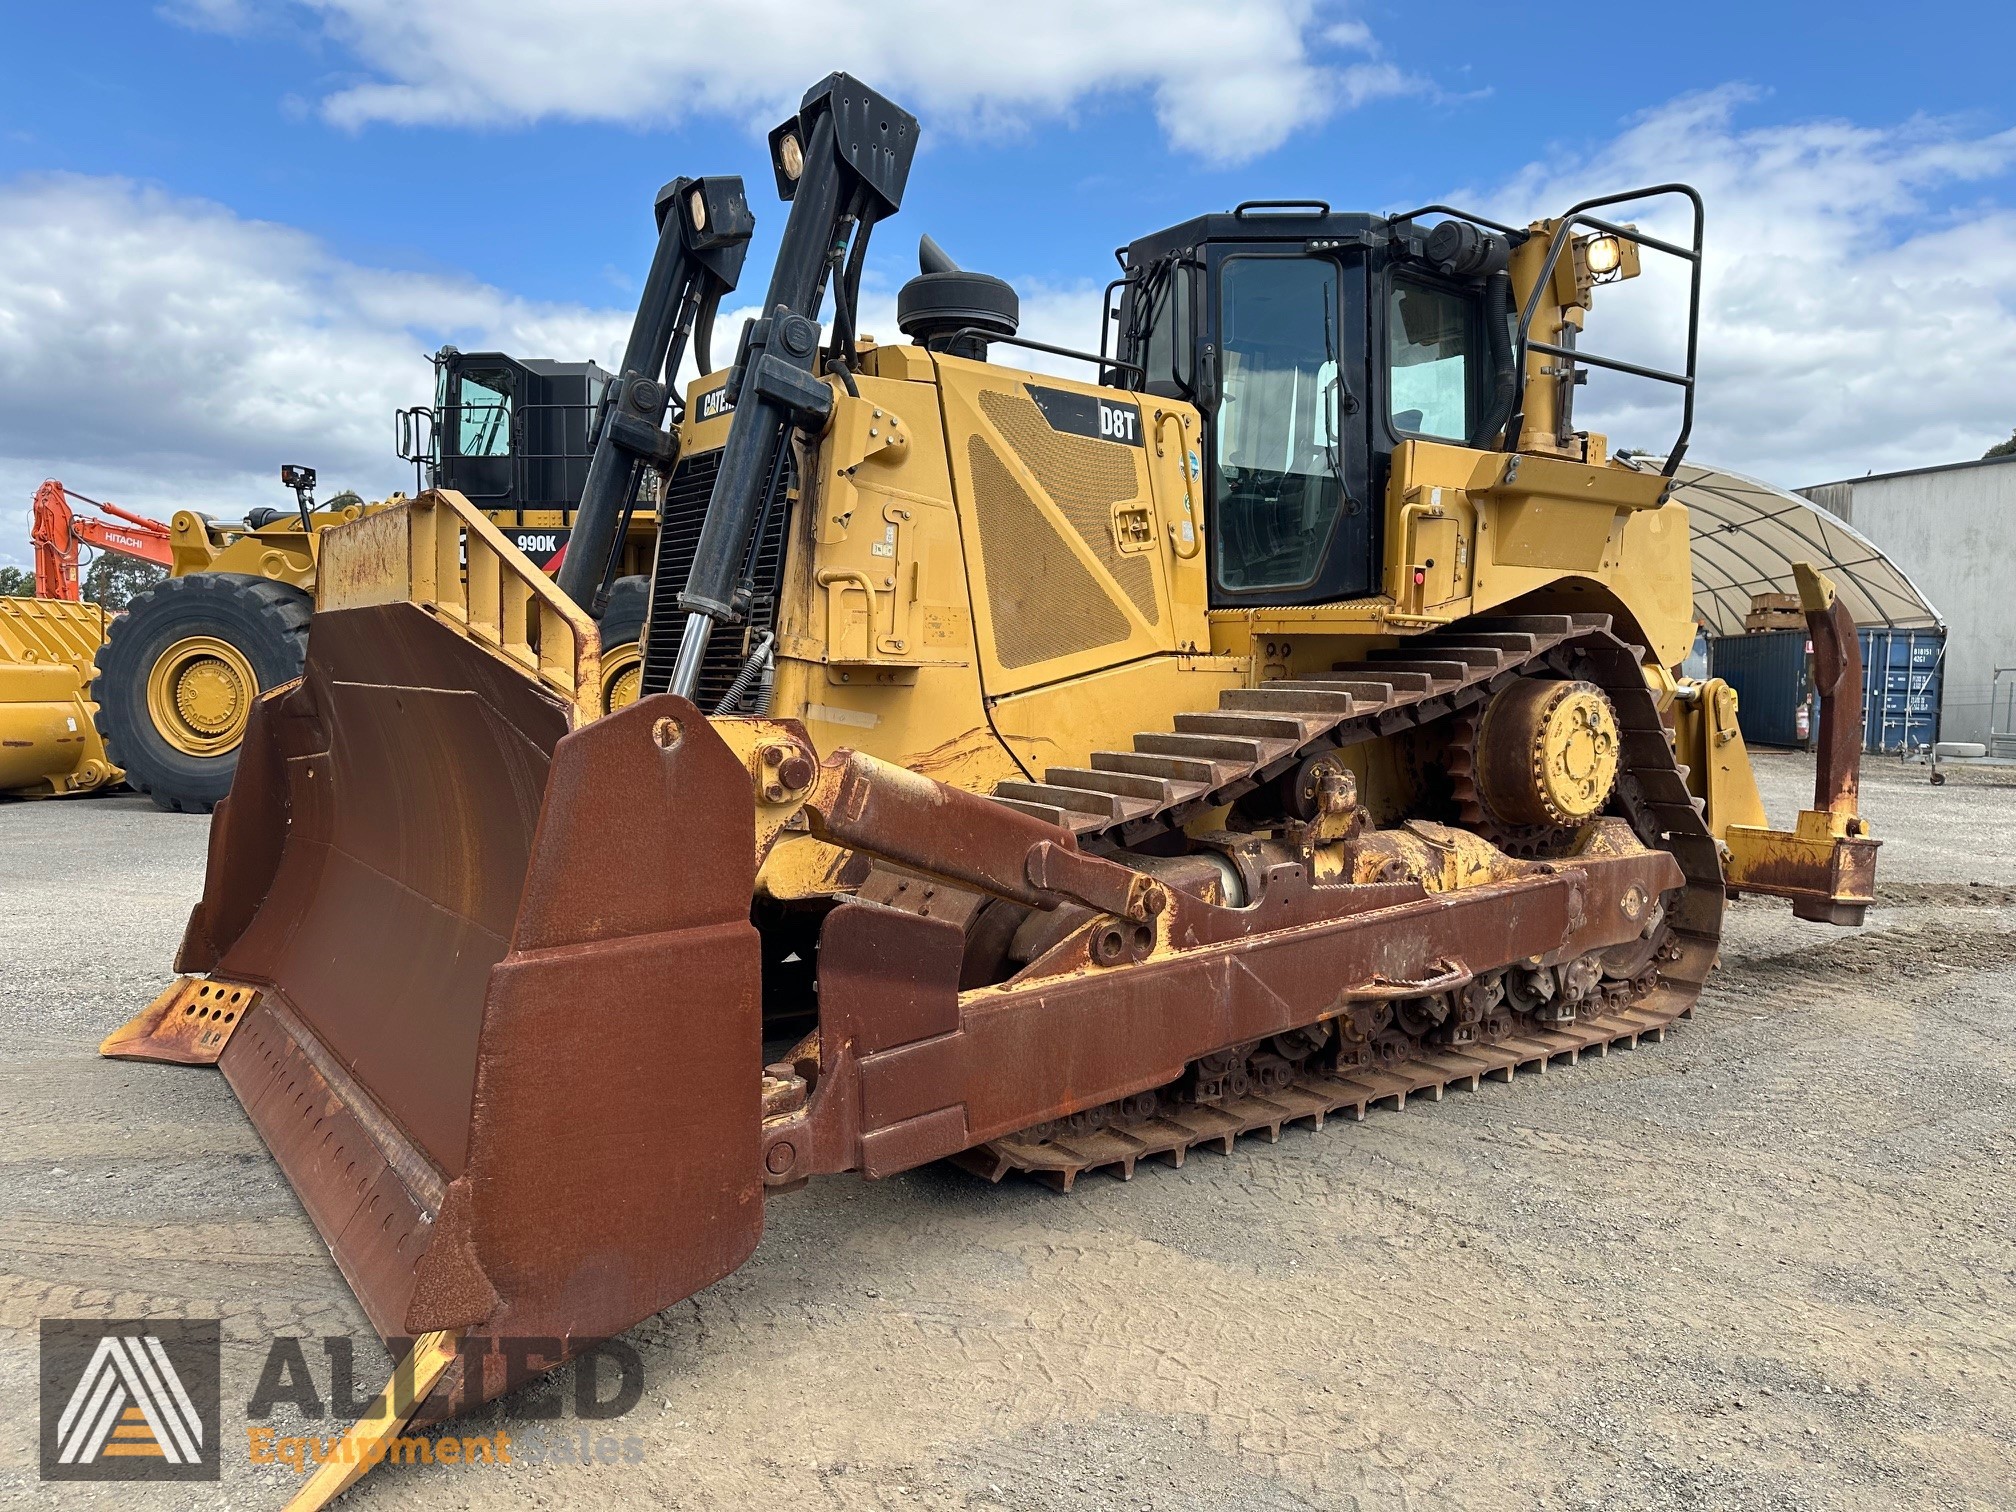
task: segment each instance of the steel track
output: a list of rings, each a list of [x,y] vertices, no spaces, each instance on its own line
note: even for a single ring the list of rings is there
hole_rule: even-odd
[[[1361,1119],[1369,1108],[1496,1077],[1662,1036],[1669,1025],[1690,1012],[1716,957],[1725,894],[1718,849],[1678,767],[1641,668],[1642,651],[1616,637],[1605,614],[1474,619],[1334,669],[1332,674],[1226,691],[1217,713],[1177,715],[1175,732],[1137,735],[1132,753],[1096,752],[1087,768],[1051,770],[1043,783],[1003,783],[996,799],[1071,827],[1088,849],[1120,852],[1288,773],[1312,754],[1399,734],[1475,707],[1515,676],[1548,675],[1585,679],[1605,690],[1617,712],[1623,763],[1610,811],[1627,818],[1643,844],[1673,853],[1687,880],[1665,898],[1665,919],[1653,968],[1633,982],[1608,982],[1585,1015],[1541,1026],[1520,1022],[1496,1039],[1453,1045],[1408,1035],[1409,1050],[1376,1067],[1327,1068],[1312,1059],[1280,1087],[1203,1103],[1166,1089],[1143,1117],[1111,1116],[1103,1126],[1059,1132],[1051,1125],[965,1151],[960,1162],[995,1182],[1019,1169],[1068,1190],[1083,1171],[1108,1167],[1129,1178],[1140,1160],[1158,1156],[1179,1165],[1192,1147],[1232,1148],[1239,1136],[1342,1113]]]

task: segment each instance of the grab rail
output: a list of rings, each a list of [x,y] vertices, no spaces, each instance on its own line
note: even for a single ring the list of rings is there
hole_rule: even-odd
[[[1559,359],[1571,368],[1577,363],[1677,386],[1683,395],[1679,436],[1668,446],[1662,474],[1671,479],[1687,449],[1695,417],[1698,340],[1700,317],[1704,209],[1698,191],[1677,181],[1587,200],[1573,206],[1558,220],[1544,263],[1521,312],[1515,336],[1514,371],[1520,375],[1515,408],[1504,430],[1504,451],[1517,452],[1525,420],[1527,356],[1532,351]],[[1588,352],[1570,342],[1557,344],[1530,338],[1530,328],[1550,288],[1558,264],[1578,226],[1672,256],[1688,265],[1689,285],[1684,370],[1674,372]],[[1664,196],[1684,198],[1691,210],[1691,244],[1681,245],[1588,213],[1593,210]]]
[[[430,489],[407,503],[328,530],[323,536],[317,592],[318,612],[408,601],[547,687],[572,706],[576,727],[600,715],[600,645],[596,624],[519,550],[461,492]]]

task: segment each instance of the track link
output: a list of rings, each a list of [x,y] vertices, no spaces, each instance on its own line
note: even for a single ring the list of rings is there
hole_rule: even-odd
[[[1543,674],[1584,679],[1604,689],[1618,713],[1623,763],[1611,807],[1627,819],[1643,844],[1672,852],[1686,881],[1669,895],[1654,968],[1634,984],[1614,983],[1576,1019],[1540,1025],[1516,1018],[1510,1033],[1453,1046],[1407,1035],[1407,1050],[1378,1065],[1328,1069],[1314,1058],[1277,1087],[1237,1097],[1196,1101],[1164,1088],[1148,1101],[1154,1110],[1080,1131],[1046,1126],[968,1150],[960,1162],[993,1181],[1020,1169],[1067,1191],[1086,1170],[1110,1167],[1129,1178],[1140,1160],[1163,1157],[1178,1165],[1192,1147],[1231,1149],[1240,1136],[1343,1113],[1357,1120],[1370,1108],[1467,1084],[1654,1038],[1690,1011],[1716,958],[1724,896],[1719,852],[1680,771],[1641,670],[1642,651],[1615,636],[1608,615],[1550,615],[1474,619],[1334,668],[1331,674],[1225,691],[1217,712],[1177,715],[1174,731],[1138,734],[1130,752],[1095,752],[1086,768],[1051,769],[1043,781],[999,784],[995,800],[1070,828],[1088,849],[1118,852],[1280,777],[1311,755],[1412,729],[1469,710],[1517,676]]]
[[[1283,1128],[1305,1120],[1319,1130],[1332,1115],[1362,1122],[1374,1108],[1403,1109],[1410,1098],[1440,1101],[1447,1088],[1476,1090],[1484,1080],[1510,1081],[1520,1070],[1544,1074],[1553,1063],[1576,1065],[1582,1055],[1662,1041],[1674,1019],[1691,1014],[1691,1006],[1670,1017],[1633,1007],[1513,1036],[1492,1044],[1433,1050],[1390,1068],[1329,1072],[1305,1071],[1281,1089],[1208,1103],[1185,1102],[1137,1122],[1039,1139],[1012,1136],[962,1153],[956,1161],[993,1182],[1018,1169],[1063,1191],[1071,1191],[1080,1173],[1109,1168],[1122,1180],[1131,1180],[1140,1161],[1159,1158],[1179,1168],[1191,1149],[1210,1149],[1229,1156],[1240,1137],[1263,1132],[1276,1143]]]

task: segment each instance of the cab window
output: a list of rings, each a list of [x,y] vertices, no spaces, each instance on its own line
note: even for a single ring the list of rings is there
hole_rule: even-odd
[[[508,375],[501,373],[465,373],[460,377],[458,414],[455,426],[459,454],[464,457],[501,457],[510,455],[511,433],[511,399]]]
[[[1226,259],[1220,277],[1222,375],[1220,404],[1215,419],[1217,490],[1214,514],[1216,574],[1221,587],[1237,591],[1304,587],[1316,578],[1341,509],[1338,376],[1340,273],[1334,260],[1312,257],[1240,256]]]
[[[1470,303],[1460,295],[1403,278],[1393,280],[1388,313],[1390,421],[1394,432],[1463,442],[1471,431],[1470,396],[1472,392]]]
[[[1190,308],[1190,270],[1178,259],[1165,264],[1159,277],[1153,280],[1148,315],[1148,335],[1143,351],[1144,385],[1149,391],[1189,393],[1192,387],[1192,330]]]

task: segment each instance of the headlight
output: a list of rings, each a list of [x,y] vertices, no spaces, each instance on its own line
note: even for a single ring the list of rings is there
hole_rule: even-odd
[[[1605,234],[1594,236],[1585,241],[1583,248],[1585,264],[1591,273],[1600,277],[1618,270],[1622,260],[1622,247],[1617,237]]]
[[[802,146],[794,134],[787,134],[779,141],[779,161],[787,178],[795,181],[800,178],[803,168],[803,155]]]

